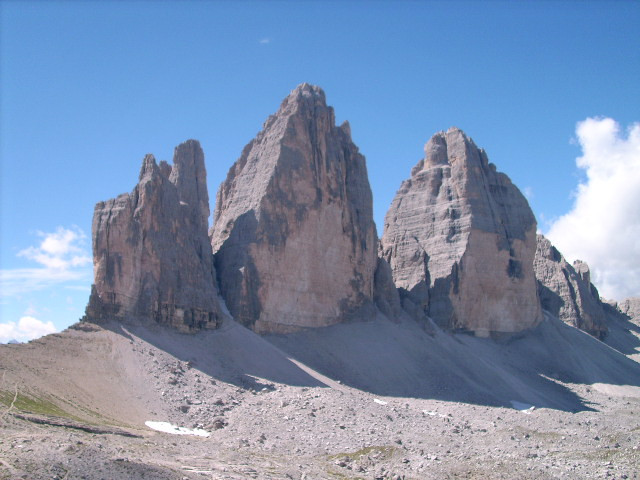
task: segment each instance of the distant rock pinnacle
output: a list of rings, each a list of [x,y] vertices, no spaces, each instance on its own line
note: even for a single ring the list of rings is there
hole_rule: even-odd
[[[591,284],[589,267],[585,262],[577,261],[572,265],[568,263],[556,248],[542,235],[537,235],[537,248],[534,264],[542,307],[565,322],[587,332],[601,340],[607,333],[606,314],[596,288]]]

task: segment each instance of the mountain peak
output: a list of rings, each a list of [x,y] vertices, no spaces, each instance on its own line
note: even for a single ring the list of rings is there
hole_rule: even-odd
[[[505,175],[498,173],[489,165],[486,154],[459,128],[453,127],[445,132],[441,131],[432,136],[425,146],[425,157],[411,170],[411,178],[402,184],[385,219],[385,230],[382,238],[383,256],[390,264],[395,283],[415,306],[446,328],[474,331],[478,335],[514,333],[534,326],[542,319],[532,267],[535,250],[535,219],[524,197]]]
[[[295,113],[303,111],[329,110],[333,112],[332,108],[327,106],[325,93],[320,87],[312,85],[308,83],[302,83],[295,88],[283,101],[275,117],[288,116]]]
[[[324,92],[318,87],[305,83],[300,85],[285,98],[276,114],[269,117],[260,133],[247,146],[219,189],[211,236],[222,296],[235,319],[259,332],[285,332],[301,328],[325,326],[343,321],[359,308],[371,303],[373,294],[373,275],[376,264],[376,238],[372,212],[372,197],[367,175],[365,160],[351,140],[349,124],[336,127],[333,109],[326,105]]]
[[[421,168],[414,168],[414,173],[420,172],[423,168],[427,168],[438,165],[452,165],[452,162],[459,160],[467,161],[475,159],[481,160],[482,154],[478,155],[480,151],[471,138],[466,135],[464,131],[457,127],[453,126],[446,131],[441,131],[434,134],[424,147],[425,156],[423,162],[421,159]]]
[[[294,96],[298,97],[299,96],[310,96],[319,97],[325,100],[325,93],[321,87],[304,82],[298,85],[291,93],[288,97]]]

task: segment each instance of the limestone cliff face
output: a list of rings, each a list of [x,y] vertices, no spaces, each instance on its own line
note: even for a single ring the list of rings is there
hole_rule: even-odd
[[[138,184],[130,194],[123,194],[114,199],[98,203],[95,208],[92,228],[94,265],[94,283],[86,315],[87,320],[99,321],[109,317],[133,320],[150,320],[186,331],[217,327],[220,316],[212,254],[207,233],[209,208],[203,153],[198,141],[190,140],[176,147],[172,166],[162,161],[159,166],[152,155],[147,155],[143,161]]]
[[[542,235],[538,235],[534,265],[542,307],[565,322],[587,332],[596,337],[602,339],[607,333],[606,318],[606,313],[597,290],[590,280],[590,272],[587,264],[577,260],[573,265],[569,264],[549,240]]]
[[[412,170],[410,178],[402,183],[386,216],[382,244],[382,255],[390,264],[395,284],[401,291],[404,302],[411,302],[442,326],[456,330],[468,330],[482,336],[494,333],[513,333],[535,326],[542,318],[533,269],[533,259],[536,247],[536,221],[525,198],[504,174],[497,172],[495,166],[489,163],[486,153],[480,149],[459,129],[452,128],[446,132],[436,133],[425,146],[425,156]]]
[[[391,320],[398,320],[407,313],[410,309],[403,309],[400,297],[397,289],[394,284],[392,272],[389,264],[380,254],[378,257],[374,280],[374,300],[375,304],[381,312]],[[423,316],[419,316],[416,320],[424,320]]]
[[[277,113],[269,117],[257,137],[246,146],[218,191],[211,237],[221,292],[235,319],[259,332],[286,332],[305,327],[320,327],[340,322],[358,309],[372,301],[377,242],[372,214],[372,199],[364,158],[351,140],[349,124],[336,127],[333,109],[326,105],[324,92],[317,87],[302,83],[285,99]]]

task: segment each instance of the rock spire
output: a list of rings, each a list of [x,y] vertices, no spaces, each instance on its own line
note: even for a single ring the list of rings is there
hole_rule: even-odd
[[[402,183],[386,216],[382,244],[382,257],[390,263],[395,285],[400,288],[404,303],[411,303],[443,327],[474,332],[480,336],[518,332],[536,325],[542,318],[533,269],[533,259],[536,247],[536,221],[525,198],[504,174],[497,172],[495,166],[489,162],[486,153],[459,129],[453,128],[436,134],[425,145],[425,155],[412,170],[410,178]]]
[[[326,104],[324,91],[306,83],[297,87],[282,103],[277,113],[266,120],[262,130],[244,149],[218,190],[211,237],[221,292],[235,319],[259,332],[287,332],[306,327],[320,327],[340,322],[372,303],[377,241],[372,214],[372,197],[364,158],[352,141],[349,125],[335,126],[334,110]]]
[[[182,331],[195,331],[202,328],[216,328],[221,317],[218,300],[212,254],[207,233],[209,212],[209,204],[203,153],[198,141],[190,140],[176,147],[172,166],[163,161],[158,165],[152,155],[145,155],[139,177],[139,182],[132,192],[97,204],[95,208],[92,229],[94,264],[94,283],[85,318],[93,322],[111,318],[125,319],[131,321],[151,321],[172,326]]]

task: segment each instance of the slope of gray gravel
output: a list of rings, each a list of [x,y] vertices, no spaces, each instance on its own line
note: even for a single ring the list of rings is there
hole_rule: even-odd
[[[76,401],[73,421],[117,426],[111,433],[94,433],[70,427],[39,424],[12,415],[19,409],[0,405],[0,478],[58,478],[263,479],[388,478],[422,479],[439,478],[638,478],[640,459],[640,389],[636,363],[579,331],[578,335],[553,319],[525,337],[502,342],[437,332],[433,338],[413,324],[395,324],[379,318],[370,322],[354,323],[286,336],[263,338],[230,321],[219,331],[190,336],[153,328],[131,327],[89,328],[47,338],[28,348],[0,347],[3,372],[1,391],[10,391],[17,384],[21,394],[56,400],[68,413]],[[144,420],[165,421],[185,427],[199,427],[211,432],[208,438],[172,435],[145,428]],[[80,387],[94,368],[93,360],[112,375],[100,375],[104,388],[93,398]],[[118,434],[119,428],[135,434],[135,438]],[[124,421],[111,420],[119,410]],[[53,386],[63,384],[66,396]],[[105,412],[102,417],[84,412]],[[102,394],[112,388],[114,396]]]

